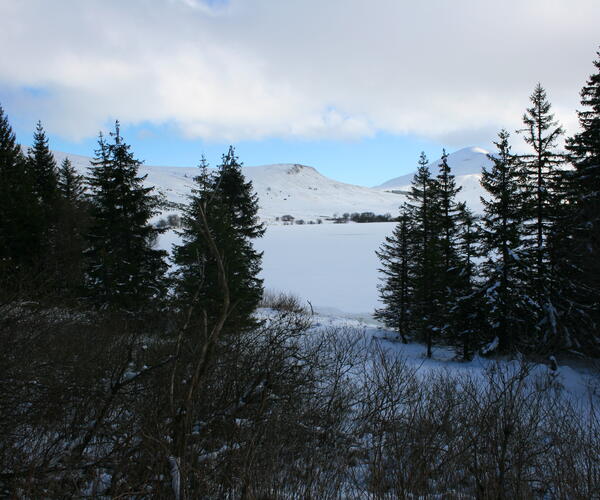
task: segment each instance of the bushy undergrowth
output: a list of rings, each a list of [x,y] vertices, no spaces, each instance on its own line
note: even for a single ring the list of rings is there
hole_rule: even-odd
[[[3,494],[9,498],[178,498],[220,498],[272,499],[279,498],[596,498],[600,493],[600,427],[593,399],[574,406],[551,374],[525,363],[496,363],[483,372],[422,371],[350,328],[311,329],[310,318],[293,298],[271,297],[266,301],[272,309],[253,330],[221,337],[187,415],[178,414],[176,401],[184,397],[193,377],[183,359],[195,356],[195,332],[190,333],[176,357],[182,319],[176,316],[139,319],[112,316],[54,315],[52,321],[35,311],[4,315],[1,323],[0,426],[0,480]],[[189,422],[184,437],[174,432],[179,418]]]

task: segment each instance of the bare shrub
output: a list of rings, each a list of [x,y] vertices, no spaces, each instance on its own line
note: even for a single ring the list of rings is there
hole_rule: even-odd
[[[190,391],[205,332],[196,329],[179,335],[184,313],[140,319],[109,314],[97,315],[44,314],[31,308],[3,316],[0,326],[1,353],[0,398],[0,487],[7,498],[177,498],[254,498],[474,498],[597,498],[600,493],[600,425],[594,395],[576,405],[544,366],[517,362],[496,362],[483,371],[428,370],[369,339],[361,328],[313,326],[303,307],[289,297],[267,296],[260,323],[252,330],[227,333],[216,340],[193,396],[182,405]]]
[[[278,311],[286,311],[298,314],[307,314],[307,310],[306,307],[302,305],[299,298],[292,294],[282,293],[266,290],[263,294],[262,300],[259,307],[271,309]]]

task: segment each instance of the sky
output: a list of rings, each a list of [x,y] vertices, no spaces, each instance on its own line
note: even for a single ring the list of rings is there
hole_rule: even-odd
[[[591,73],[600,43],[600,4],[599,0],[183,0],[0,0],[0,101],[21,143],[29,145],[37,119],[42,121],[54,149],[92,156],[99,131],[109,132],[119,118],[123,134],[138,158],[150,165],[193,166],[204,152],[213,165],[232,143],[244,164],[298,163],[310,165],[335,180],[372,186],[414,170],[420,150],[434,160],[445,147],[449,152],[474,145],[490,149],[499,129],[517,130],[535,84],[543,83],[556,115],[569,134],[576,130],[580,88]],[[520,137],[513,137],[514,149],[524,148]]]

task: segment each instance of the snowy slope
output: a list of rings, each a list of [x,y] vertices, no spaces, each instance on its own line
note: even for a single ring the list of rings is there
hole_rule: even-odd
[[[484,193],[483,189],[480,185],[481,171],[483,167],[491,167],[492,162],[487,156],[489,153],[484,149],[476,147],[465,148],[448,155],[448,162],[456,179],[457,185],[461,186],[463,190],[456,196],[461,201],[465,201],[471,209],[477,212],[482,212],[482,207],[480,198]],[[386,191],[407,191],[410,187],[411,182],[415,172],[409,174],[394,178],[380,185],[375,187],[375,189]],[[437,175],[439,162],[442,160],[438,159],[429,163],[428,165],[433,175]]]
[[[244,172],[247,179],[252,180],[254,188],[257,192],[262,213],[269,218],[289,214],[297,218],[312,220],[337,214],[371,211],[380,214],[387,213],[396,214],[404,197],[393,193],[383,192],[369,188],[337,182],[322,175],[314,168],[301,165],[271,165],[259,167],[245,167]]]
[[[258,196],[260,208],[259,215],[263,220],[272,221],[283,215],[291,215],[297,219],[314,220],[338,214],[369,211],[379,214],[389,213],[396,214],[404,197],[395,193],[337,182],[322,175],[312,167],[294,164],[282,164],[265,166],[243,167],[245,178],[252,181],[254,189]],[[140,175],[147,175],[146,185],[155,186],[170,202],[185,203],[193,184],[193,177],[198,174],[198,169],[193,167],[170,167],[141,165]],[[90,164],[90,158],[58,152],[54,152],[55,157],[60,163],[67,155],[79,172],[86,173]]]

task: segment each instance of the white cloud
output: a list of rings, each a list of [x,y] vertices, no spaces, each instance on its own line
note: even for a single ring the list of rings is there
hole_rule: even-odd
[[[425,3],[405,0],[232,0],[218,3],[195,0],[85,0],[22,0],[0,0],[3,28],[0,34],[0,101],[2,88],[44,87],[48,93],[35,99],[39,114],[49,130],[74,138],[94,135],[107,119],[117,116],[124,122],[176,123],[187,136],[233,140],[268,137],[354,138],[372,135],[376,130],[415,134],[452,142],[502,127],[516,129],[534,84],[541,80],[566,127],[573,130],[579,89],[590,72],[599,40],[600,3],[596,0],[429,0]]]

